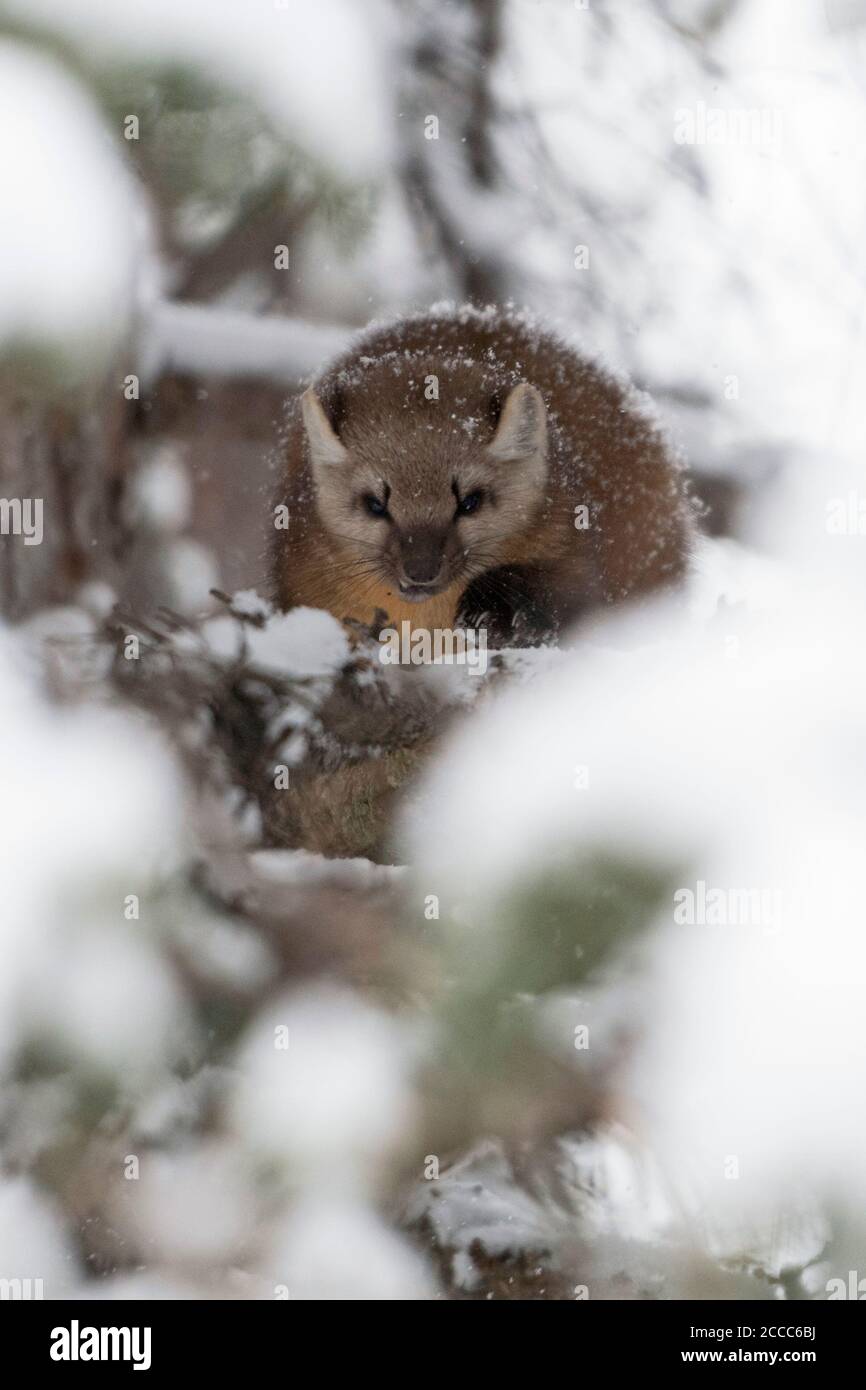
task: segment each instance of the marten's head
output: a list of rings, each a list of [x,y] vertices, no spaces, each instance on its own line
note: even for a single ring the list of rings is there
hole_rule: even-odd
[[[317,508],[323,525],[339,544],[346,564],[357,566],[357,581],[393,585],[404,599],[420,602],[504,563],[513,537],[533,522],[542,505],[547,473],[547,433],[545,407],[539,390],[524,381],[501,394],[473,382],[470,390],[448,392],[453,401],[426,398],[424,382],[432,379],[419,371],[408,384],[392,371],[389,378],[371,372],[360,390],[323,392],[325,404],[311,387],[302,397],[301,406]]]

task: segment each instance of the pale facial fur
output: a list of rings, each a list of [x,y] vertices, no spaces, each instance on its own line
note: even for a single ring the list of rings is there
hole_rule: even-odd
[[[506,562],[515,537],[533,523],[542,505],[547,475],[547,432],[544,402],[537,389],[525,382],[510,390],[491,439],[476,442],[461,428],[429,422],[422,415],[390,421],[372,416],[354,423],[350,413],[337,434],[314,390],[308,389],[301,402],[317,508],[323,525],[340,546],[348,564],[356,564],[358,577],[394,585],[406,601],[421,602]]]

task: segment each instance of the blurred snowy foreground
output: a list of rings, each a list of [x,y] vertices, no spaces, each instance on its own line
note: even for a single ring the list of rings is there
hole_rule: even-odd
[[[192,812],[197,793],[155,720],[126,709],[98,668],[87,701],[57,706],[41,694],[33,631],[2,634],[3,798],[0,1041],[5,1172],[0,1187],[0,1275],[44,1280],[46,1296],[434,1297],[438,1288],[473,1291],[488,1259],[531,1259],[579,1296],[669,1296],[714,1288],[713,1277],[760,1279],[740,1294],[818,1296],[861,1250],[866,1062],[861,1020],[861,829],[865,812],[866,668],[859,640],[866,600],[860,537],[833,529],[830,472],[803,461],[755,529],[766,558],[719,543],[701,551],[689,600],[620,614],[585,631],[562,653],[521,654],[452,731],[402,816],[403,870],[261,848],[255,818],[230,832],[235,802]],[[196,871],[220,837],[261,884],[388,903],[390,940],[415,961],[400,988],[368,990],[369,978],[305,963],[298,942],[316,937],[316,920],[286,919],[282,935],[264,932],[240,889],[219,906]],[[349,660],[344,635],[324,614],[259,628],[254,661],[327,684]],[[534,1123],[520,1086],[544,1057],[568,1101]],[[474,1122],[448,1130],[465,1096],[473,1096]],[[88,617],[78,608],[60,626],[87,636]],[[456,1097],[443,1126],[435,1094]],[[81,1249],[104,1278],[87,1279]],[[842,470],[834,494],[851,494]],[[261,617],[249,595],[238,606]]]

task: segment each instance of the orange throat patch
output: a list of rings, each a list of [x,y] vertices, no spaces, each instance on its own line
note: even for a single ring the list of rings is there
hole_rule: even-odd
[[[398,591],[382,583],[368,588],[360,595],[348,585],[342,589],[336,588],[327,595],[327,609],[340,620],[351,619],[372,626],[376,610],[383,610],[387,616],[385,627],[399,628],[403,622],[409,622],[411,630],[453,629],[462,589],[459,583],[424,602],[410,602],[402,598]]]

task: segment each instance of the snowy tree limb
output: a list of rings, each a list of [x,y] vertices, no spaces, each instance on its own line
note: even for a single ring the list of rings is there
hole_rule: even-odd
[[[256,316],[242,312],[206,306],[159,301],[146,313],[140,334],[138,356],[142,378],[148,383],[168,372],[200,376],[253,377],[294,385],[312,374],[323,362],[344,348],[353,330],[344,325],[315,324],[296,318]]]

